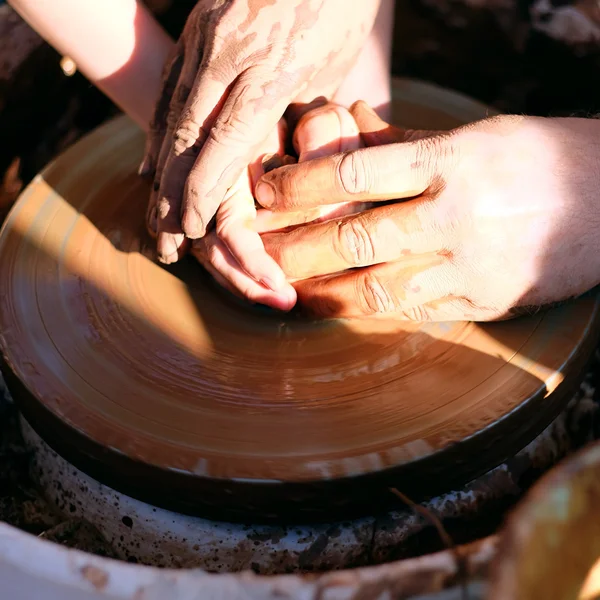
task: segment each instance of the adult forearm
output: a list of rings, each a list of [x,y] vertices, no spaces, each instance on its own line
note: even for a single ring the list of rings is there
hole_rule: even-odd
[[[10,0],[10,4],[40,35],[60,53],[71,58],[84,75],[142,127],[146,129],[152,114],[159,91],[162,67],[173,44],[171,39],[142,4],[133,0]]]

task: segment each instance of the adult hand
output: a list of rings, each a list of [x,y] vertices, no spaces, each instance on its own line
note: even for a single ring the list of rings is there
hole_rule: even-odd
[[[296,304],[296,292],[289,283],[284,291],[268,290],[257,282],[241,267],[226,244],[220,238],[216,229],[202,238],[193,242],[191,252],[209,272],[217,282],[231,292],[252,302],[267,305],[280,310],[289,310]],[[331,154],[362,147],[359,127],[349,112],[340,106],[330,103],[307,112],[300,120],[294,132],[293,140],[299,163]],[[255,211],[253,203],[252,208],[255,213],[255,218],[251,226],[252,234],[258,237],[260,233],[287,230],[292,227],[308,223],[317,223],[331,218],[345,216],[365,209],[367,204],[360,202],[332,204],[303,211],[281,213],[264,210]],[[277,154],[268,160],[271,167],[280,167],[285,163]],[[257,170],[248,189],[264,172]],[[288,164],[291,157],[286,157]],[[281,270],[282,277],[286,277]]]
[[[263,234],[264,246],[294,283],[300,303],[319,317],[355,317],[380,314],[412,320],[495,320],[509,317],[579,295],[600,283],[600,263],[598,223],[600,184],[600,122],[592,119],[549,119],[515,116],[494,117],[447,132],[402,131],[383,123],[364,107],[359,107],[360,119],[370,121],[371,133],[362,137],[367,144],[383,144],[288,166],[264,175],[256,186],[256,200],[272,211],[295,211],[325,204],[352,201],[380,201],[380,205],[362,213],[289,231]]]
[[[194,239],[204,236],[216,216],[220,239],[253,280],[279,289],[277,272],[260,249],[246,247],[244,228],[250,219],[247,197],[244,205],[235,189],[247,169],[291,103],[308,103],[318,96],[331,97],[350,69],[373,24],[379,4],[378,0],[291,0],[284,2],[269,0],[200,0],[190,15],[172,58],[167,65],[162,96],[158,103],[141,172],[154,175],[155,184],[148,219],[157,207],[157,248],[160,261],[172,263],[185,252],[185,236]]]

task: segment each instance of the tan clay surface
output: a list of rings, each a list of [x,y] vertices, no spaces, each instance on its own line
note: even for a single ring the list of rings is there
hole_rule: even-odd
[[[86,450],[97,474],[106,455],[117,461],[127,458],[178,475],[255,484],[266,481],[315,482],[380,472],[427,458],[441,461],[423,468],[423,478],[431,480],[476,463],[475,470],[487,470],[520,448],[554,418],[592,346],[597,318],[597,302],[592,296],[550,313],[501,324],[411,324],[376,321],[311,322],[242,305],[220,292],[192,259],[168,269],[153,261],[153,243],[146,235],[143,221],[148,190],[135,173],[143,152],[143,135],[127,118],[120,118],[99,129],[67,151],[34,180],[18,201],[0,234],[0,344],[9,368],[26,389],[17,390],[29,420],[52,435],[59,423],[95,445]],[[485,116],[485,108],[435,88],[396,83],[395,120],[410,127],[448,127]],[[116,466],[104,468],[108,478]],[[467,468],[464,477],[476,475]]]

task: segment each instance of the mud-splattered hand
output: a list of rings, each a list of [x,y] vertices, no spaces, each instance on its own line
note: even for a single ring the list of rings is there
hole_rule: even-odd
[[[357,116],[371,121],[371,133],[362,136],[365,143],[373,146],[285,167],[264,175],[256,185],[256,200],[273,211],[292,211],[346,201],[374,201],[380,205],[356,215],[263,236],[265,247],[294,283],[299,303],[319,317],[382,315],[412,320],[495,320],[523,314],[579,295],[600,283],[599,189],[600,121],[593,119],[552,119],[506,116],[490,118],[449,132],[419,132],[398,130],[380,121],[363,107]]]
[[[294,288],[288,283],[277,291],[267,289],[253,278],[247,272],[234,257],[229,247],[221,240],[217,230],[211,230],[202,239],[194,240],[191,250],[193,254],[210,273],[217,282],[231,292],[248,300],[282,310],[289,310],[296,304],[296,294]],[[300,162],[362,147],[359,128],[350,112],[340,106],[329,103],[305,114],[300,120],[294,132],[294,146]],[[333,204],[301,211],[282,213],[255,209],[252,200],[252,221],[248,221],[247,238],[269,231],[282,230],[308,223],[316,223],[331,218],[345,216],[365,209],[367,204],[360,202]],[[265,163],[251,170],[250,177],[242,178],[236,192],[252,198],[250,190],[264,171]],[[266,161],[273,167],[280,167],[292,157],[276,155]],[[267,258],[274,263],[285,282],[285,274],[265,251]]]
[[[196,239],[204,236],[214,222],[220,238],[255,282],[278,279],[264,254],[248,252],[239,236],[239,225],[246,217],[239,218],[235,202],[227,202],[249,164],[257,158],[257,151],[272,132],[290,104],[310,102],[320,96],[331,97],[337,90],[368,36],[378,10],[379,0],[200,0],[190,15],[172,58],[166,66],[164,87],[151,127],[142,173],[154,175],[154,188],[148,213],[149,221],[157,214],[157,248],[160,261],[172,263],[185,252],[185,237]],[[238,225],[229,225],[233,214]]]

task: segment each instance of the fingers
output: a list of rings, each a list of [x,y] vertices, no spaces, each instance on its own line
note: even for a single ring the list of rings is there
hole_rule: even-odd
[[[450,299],[456,292],[457,284],[451,263],[444,257],[436,256],[389,263],[343,273],[339,275],[302,281],[295,284],[298,295],[298,305],[314,317],[323,318],[356,318],[378,316],[414,321],[444,320],[453,312],[441,310],[439,304],[443,305],[446,298]]]
[[[146,139],[146,146],[145,155],[138,172],[143,178],[153,180],[153,185],[149,197],[146,215],[146,226],[149,233],[152,237],[156,237],[158,232],[157,200],[160,177],[157,173],[160,152],[167,129],[169,107],[183,64],[183,55],[182,46],[179,42],[174,48],[172,55],[165,65],[163,80],[163,86]]]
[[[160,184],[157,203],[158,211],[158,228],[157,249],[159,260],[167,264],[177,261],[185,250],[185,238],[181,224],[181,204],[188,175],[194,164],[203,144],[215,114],[219,111],[225,100],[227,92],[227,86],[219,81],[212,81],[202,89],[200,94],[196,94],[195,81],[200,64],[200,56],[197,48],[193,47],[190,51],[192,57],[185,62],[171,102],[167,130],[161,152],[157,174]]]
[[[440,135],[406,143],[399,143],[356,150],[281,168],[263,176],[256,185],[256,197],[261,206],[274,211],[296,211],[321,205],[352,201],[382,201],[416,196],[443,186],[444,180],[458,160],[450,135]]]
[[[295,291],[287,281],[283,272],[271,256],[267,254],[260,236],[255,226],[256,218],[255,202],[251,192],[251,183],[253,172],[260,168],[261,174],[272,165],[282,165],[286,157],[282,157],[285,128],[281,122],[278,127],[273,131],[261,149],[269,153],[263,156],[261,160],[251,164],[249,170],[242,173],[237,182],[228,192],[216,215],[216,233],[233,257],[239,269],[270,292],[271,300],[267,303],[286,310],[294,305],[296,297]],[[267,297],[264,288],[261,292],[261,302],[265,303]],[[248,288],[248,282],[243,278],[244,285]],[[269,154],[273,150],[277,154]],[[230,270],[230,264],[225,266]]]
[[[330,103],[313,110],[309,113],[305,114],[299,122],[294,133],[294,145],[301,161],[308,160],[336,152],[357,149],[362,145],[359,132],[354,120],[346,109],[337,105]],[[264,210],[258,211],[255,227],[258,232],[262,233],[299,225],[318,222],[333,218],[339,218],[362,211],[366,208],[367,204],[360,202],[354,203],[343,203],[310,209],[298,212],[275,212]],[[279,162],[277,167],[281,167],[284,163]]]
[[[376,146],[405,141],[405,130],[394,126],[382,120],[372,108],[365,101],[357,101],[350,107],[349,112],[354,119],[359,130],[363,142],[365,146]]]
[[[289,104],[284,114],[286,120],[292,130],[295,130],[300,120],[306,113],[311,112],[321,106],[327,105],[330,101],[324,96],[320,96],[313,99],[309,102],[293,102]]]
[[[211,276],[218,285],[233,295],[242,300],[247,300],[242,293],[238,290],[225,278],[210,264],[211,263],[204,259],[199,261],[206,270]],[[192,250],[192,254],[199,260],[199,255]]]
[[[271,306],[280,310],[288,310],[295,304],[296,296],[294,289],[287,281],[281,269],[267,253],[255,225],[256,213],[254,199],[251,192],[251,179],[261,175],[272,165],[279,166],[292,157],[282,157],[287,132],[285,123],[280,121],[259,150],[259,159],[250,164],[249,168],[241,174],[237,181],[228,192],[216,215],[216,230],[194,243],[198,257],[197,247],[204,247],[207,258],[204,264],[219,283],[227,282],[226,288],[231,291],[235,289],[238,296],[249,295],[249,300]],[[214,250],[215,239],[219,242]],[[241,290],[234,286],[241,285]]]
[[[255,281],[241,269],[222,240],[218,239],[216,233],[212,232],[201,239],[193,242],[191,252],[215,278],[217,282],[234,294],[251,302],[265,305],[277,310],[288,311],[296,304],[296,292],[292,287],[288,295],[280,296],[267,289]]]
[[[267,172],[272,169],[281,167],[285,164],[295,164],[296,160],[291,156],[285,154],[287,138],[288,138],[288,126],[284,118],[280,119],[276,128],[269,135],[265,141],[264,145],[259,149],[256,156],[256,160],[250,163],[248,167],[250,175],[251,190],[252,196],[257,181]]]
[[[309,225],[286,232],[267,233],[262,236],[267,251],[281,267],[289,279],[295,280],[330,274],[351,268],[363,267],[401,259],[419,254],[442,252],[453,246],[450,235],[438,216],[435,202],[426,196],[408,202],[382,206],[342,219],[330,220],[320,224]]]
[[[225,244],[241,268],[253,279],[276,294],[284,295],[283,297],[292,298],[294,292],[286,281],[285,275],[272,257],[267,254],[260,236],[253,227],[256,214],[254,206],[254,201],[249,191],[248,174],[242,174],[236,185],[222,204],[217,214],[216,231],[218,236]]]
[[[146,226],[148,234],[153,238],[156,239],[158,232],[158,211],[155,197],[152,190],[149,195],[149,199],[147,207],[146,216]]]
[[[317,108],[306,114],[300,120],[294,132],[293,141],[300,162],[333,154],[358,149],[362,146],[359,130],[356,122],[350,113],[343,107],[331,103],[324,106]]]
[[[440,135],[441,131],[429,130],[415,130],[405,129],[391,125],[380,118],[376,112],[367,104],[363,101],[358,101],[351,106],[349,110],[358,125],[364,145],[369,147],[402,142],[410,142]]]
[[[160,259],[166,263],[175,262],[180,255],[185,237],[181,222],[182,202],[188,178],[209,130],[213,114],[217,112],[223,104],[227,90],[224,86],[218,84],[205,90],[206,106],[212,106],[204,121],[201,117],[190,119],[185,116],[167,134],[168,154],[161,178],[158,205],[158,227],[159,231],[157,247]]]
[[[320,223],[332,219],[339,219],[343,217],[361,212],[373,206],[367,203],[342,203],[335,205],[315,208],[304,211],[290,213],[274,212],[263,209],[257,210],[257,217],[253,228],[260,234],[284,230],[301,225]]]
[[[256,69],[248,69],[235,83],[211,129],[208,137],[188,177],[184,193],[181,227],[186,235],[193,239],[203,236],[228,191],[251,161],[256,150],[277,125],[289,100],[281,83],[276,83]],[[185,129],[188,122],[197,119],[204,103],[199,101],[190,111],[180,126]],[[205,89],[202,72],[197,90]]]
[[[144,157],[138,171],[139,175],[145,178],[154,176],[160,150],[166,130],[167,120],[170,102],[180,75],[183,63],[183,49],[180,42],[174,47],[171,55],[165,64],[163,75],[162,87],[146,139],[146,145]]]

